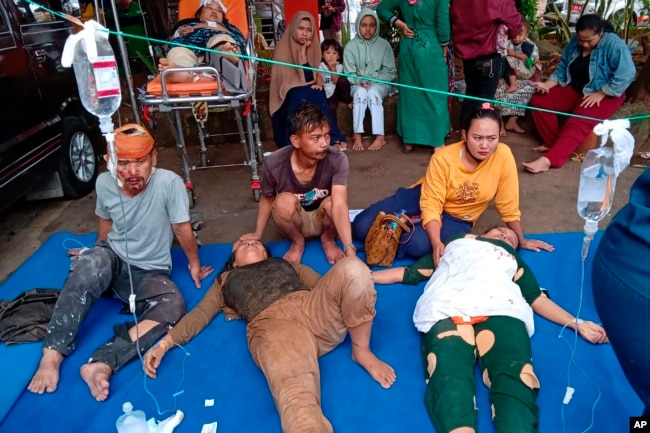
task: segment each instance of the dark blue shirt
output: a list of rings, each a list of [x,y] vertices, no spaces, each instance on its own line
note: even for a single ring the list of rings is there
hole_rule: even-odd
[[[603,259],[610,271],[643,296],[650,300],[650,168],[647,168],[635,182],[630,191],[629,201],[613,218],[607,228],[599,244],[598,253]]]

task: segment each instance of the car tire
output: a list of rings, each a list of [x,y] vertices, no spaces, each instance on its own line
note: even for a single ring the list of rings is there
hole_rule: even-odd
[[[98,173],[98,160],[88,127],[82,119],[75,117],[67,117],[63,120],[62,137],[62,144],[59,161],[59,173],[64,196],[68,198],[77,198],[85,196],[93,190]]]

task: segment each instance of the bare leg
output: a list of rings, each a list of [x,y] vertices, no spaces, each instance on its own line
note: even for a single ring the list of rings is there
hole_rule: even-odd
[[[63,355],[58,351],[44,347],[42,357],[37,371],[34,375],[27,388],[31,392],[39,394],[54,392],[57,388],[60,376],[60,365],[63,359]]]
[[[516,80],[516,76],[514,75],[509,75],[508,78],[508,85],[505,91],[509,93],[514,92],[517,90]]]
[[[371,145],[369,146],[368,150],[375,151],[379,151],[385,144],[386,143],[384,135],[377,135],[375,139]]]
[[[80,374],[89,387],[91,394],[95,397],[97,401],[103,401],[107,399],[109,394],[109,388],[110,384],[109,380],[113,373],[112,367],[104,362],[99,361],[92,361],[82,366],[80,370]],[[131,342],[135,342],[139,338],[146,334],[154,328],[159,325],[159,322],[152,320],[146,319],[139,322],[137,326],[131,327],[128,332]]]
[[[396,375],[394,369],[389,365],[377,358],[375,354],[369,349],[369,344],[372,326],[372,320],[371,320],[349,329],[352,345],[352,356],[353,360],[363,367],[371,376],[375,380],[385,389],[390,388],[396,379]]]
[[[364,150],[361,133],[354,133],[353,138],[353,150],[358,151],[362,151]]]
[[[544,156],[542,156],[536,160],[528,163],[522,163],[526,170],[534,174],[545,172],[549,170],[551,166],[550,160]]]
[[[297,208],[298,205],[297,200],[293,194],[281,194],[276,197],[274,204],[274,221],[277,226],[291,242],[290,248],[283,257],[286,260],[295,263],[300,263],[304,252],[305,239],[302,230],[302,220],[299,212]]]
[[[194,80],[194,76],[188,72],[174,72],[166,75],[165,77],[168,82],[191,82]],[[175,68],[179,66],[165,58],[161,58],[159,61],[158,68],[159,72],[161,73],[169,68]]]
[[[323,204],[326,213],[323,217],[323,232],[320,237],[324,253],[329,264],[333,264],[345,257],[344,253],[338,246],[335,241],[338,234],[331,215],[332,211],[331,201]]]
[[[111,367],[102,362],[92,362],[83,365],[80,370],[80,373],[83,379],[87,384],[93,397],[98,401],[105,401],[108,397],[110,383],[109,380],[113,373]]]
[[[505,129],[509,131],[513,131],[517,133],[523,134],[527,132],[524,128],[520,127],[517,121],[518,117],[513,115],[512,117],[511,115],[505,125]]]

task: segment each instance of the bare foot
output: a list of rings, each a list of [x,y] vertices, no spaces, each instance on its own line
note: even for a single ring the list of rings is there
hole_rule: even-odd
[[[502,128],[500,131],[500,136],[503,137],[507,136],[507,133],[505,128]]]
[[[533,149],[531,150],[538,152],[542,152],[540,153],[546,152],[550,149],[544,145],[538,145],[540,146],[533,147]]]
[[[287,261],[298,264],[300,263],[304,252],[304,244],[298,244],[292,243],[290,247],[283,257]]]
[[[158,69],[161,73],[165,70],[169,68],[173,68],[177,67],[177,65],[166,58],[163,58],[159,59]]]
[[[505,127],[506,130],[511,131],[522,134],[526,133],[526,130],[520,126],[518,124],[515,116],[513,116],[506,122]]]
[[[327,260],[329,264],[333,264],[340,260],[344,258],[345,256],[344,252],[339,248],[333,240],[325,240],[321,239],[322,247],[325,254]]]
[[[365,369],[371,376],[375,380],[384,388],[386,389],[390,388],[396,379],[396,374],[394,370],[391,366],[377,358],[371,350],[367,349],[353,349],[352,354],[352,359]]]
[[[59,352],[55,350],[47,348],[43,348],[43,354],[37,371],[34,375],[27,388],[30,391],[37,394],[43,394],[44,392],[53,393],[57,388],[58,382],[60,377],[59,373],[60,365],[63,359],[63,355]]]
[[[523,163],[524,168],[528,171],[534,174],[545,172],[549,170],[551,166],[551,163],[549,159],[543,156],[532,162],[527,163]]]
[[[109,379],[113,373],[111,367],[102,362],[92,362],[83,365],[80,370],[80,373],[83,379],[87,384],[93,397],[98,401],[105,401],[108,397],[110,384]]]
[[[515,92],[517,89],[516,83],[515,85],[509,85],[505,90],[505,92],[510,93]]]
[[[378,151],[382,149],[386,142],[383,136],[377,136],[373,142],[369,147],[368,150],[373,151]]]
[[[364,149],[361,137],[357,138],[355,138],[353,144],[353,150],[358,151],[363,151]]]

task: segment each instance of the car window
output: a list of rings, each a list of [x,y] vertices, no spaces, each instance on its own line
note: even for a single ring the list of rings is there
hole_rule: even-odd
[[[0,9],[0,33],[5,33],[9,31],[6,20],[5,19],[4,10]]]
[[[20,21],[24,23],[40,23],[65,20],[63,18],[50,12],[50,10],[60,12],[59,5],[60,4],[63,12],[73,16],[80,17],[81,13],[78,0],[66,0],[58,1],[40,0],[38,4],[30,3],[24,0],[13,0],[17,10],[21,15]]]

